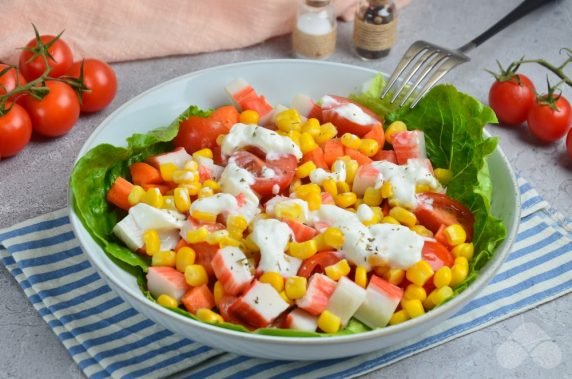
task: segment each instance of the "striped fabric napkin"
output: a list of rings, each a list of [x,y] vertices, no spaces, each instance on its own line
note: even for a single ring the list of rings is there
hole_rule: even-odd
[[[84,373],[91,378],[118,377],[163,377],[171,375],[178,377],[246,377],[307,378],[327,376],[337,378],[357,376],[384,366],[519,313],[572,291],[572,223],[553,210],[525,180],[519,179],[522,202],[522,217],[517,239],[510,254],[498,273],[481,293],[461,310],[441,325],[426,334],[385,350],[351,358],[326,361],[296,362],[263,360],[225,353],[177,336],[135,311],[108,287],[88,261],[73,234],[65,209],[44,215],[0,231],[0,257],[3,263],[20,284],[29,300],[61,341]]]

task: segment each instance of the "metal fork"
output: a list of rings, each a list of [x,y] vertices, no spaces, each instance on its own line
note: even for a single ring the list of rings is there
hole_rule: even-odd
[[[417,95],[411,103],[412,109],[424,95],[447,73],[457,66],[470,60],[466,54],[490,38],[525,15],[554,0],[525,0],[511,12],[487,30],[466,44],[455,50],[442,47],[422,40],[414,42],[407,50],[389,79],[381,95],[382,100],[389,94],[393,95],[390,101],[392,104],[407,90],[406,94],[400,99],[399,107],[403,106],[415,92]]]

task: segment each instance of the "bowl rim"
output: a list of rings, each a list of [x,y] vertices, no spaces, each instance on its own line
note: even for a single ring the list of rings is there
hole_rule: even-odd
[[[100,266],[96,261],[94,253],[85,248],[81,229],[84,229],[89,239],[93,239],[76,214],[73,205],[73,192],[68,187],[68,208],[70,223],[82,249],[92,264],[106,281],[111,281],[113,285],[122,289],[124,295],[144,307],[150,307],[163,316],[224,336],[242,338],[259,342],[272,342],[288,345],[317,345],[341,342],[355,342],[392,336],[425,323],[433,318],[438,318],[469,301],[473,294],[480,292],[497,272],[508,254],[516,236],[519,224],[521,207],[517,207],[514,217],[516,221],[507,232],[506,239],[496,248],[503,251],[497,252],[481,271],[477,279],[445,305],[421,316],[400,324],[380,328],[361,333],[332,336],[301,337],[291,336],[280,336],[243,332],[215,326],[181,315],[146,299],[138,288],[134,290],[109,273],[105,266]],[[89,150],[94,147],[92,141],[96,139],[107,124],[135,102],[155,91],[176,82],[186,80],[215,71],[242,66],[284,64],[333,66],[345,69],[369,72],[373,74],[384,73],[379,71],[350,64],[326,61],[317,61],[301,59],[273,59],[269,60],[254,60],[215,66],[199,70],[178,76],[148,89],[129,100],[114,111],[101,122],[83,144],[75,160],[73,165]],[[508,167],[511,181],[515,189],[519,188],[515,174],[506,156],[499,145],[495,150],[499,155],[502,162]],[[519,190],[515,191],[516,204],[521,205]],[[105,255],[105,259],[110,259],[94,240],[99,249],[96,253]],[[483,130],[486,136],[492,136],[487,131]]]

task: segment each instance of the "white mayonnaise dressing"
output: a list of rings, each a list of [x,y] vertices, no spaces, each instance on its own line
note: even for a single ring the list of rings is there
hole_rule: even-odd
[[[349,103],[342,104],[334,98],[330,96],[324,96],[321,100],[322,106],[326,108],[331,107],[334,112],[340,116],[358,124],[363,125],[368,125],[379,122],[367,113],[361,108],[355,104]]]
[[[276,174],[274,170],[266,166],[264,166],[261,171],[261,176],[264,178],[268,178],[268,179],[272,178],[276,176]]]
[[[289,256],[284,253],[287,248],[288,243],[293,239],[293,234],[290,228],[286,223],[273,219],[262,219],[255,222],[251,237],[253,242],[259,247],[261,259],[258,266],[258,270],[265,272],[271,271],[280,273],[285,277],[290,277],[296,274],[301,263],[299,259]]]
[[[333,205],[322,205],[316,215],[318,220],[339,228],[344,234],[344,244],[341,251],[347,259],[356,265],[360,265],[369,270],[372,266],[384,263],[397,268],[407,268],[421,259],[421,251],[424,242],[423,238],[405,227],[399,225],[377,224],[368,228],[362,224],[358,215]]]
[[[238,208],[238,203],[236,197],[230,194],[226,193],[219,193],[212,196],[201,198],[196,200],[192,202],[190,209],[191,213],[194,211],[199,211],[219,215],[217,214],[228,213],[232,211],[236,211]]]
[[[251,185],[255,183],[255,177],[247,170],[237,165],[232,158],[231,158],[222,173],[219,182],[222,192],[234,195],[244,194],[247,200],[248,201],[258,206],[259,200],[255,192],[251,189]]]
[[[364,222],[365,221],[369,221],[374,217],[374,213],[372,209],[366,204],[360,204],[357,209],[356,214],[360,221]]]
[[[375,187],[380,189],[384,181],[391,181],[394,198],[398,201],[400,205],[412,209],[417,206],[416,193],[416,184],[423,184],[428,185],[431,189],[440,192],[444,190],[436,178],[432,174],[424,161],[419,159],[409,159],[406,165],[399,165],[386,161],[375,161],[370,164],[380,172],[376,181]]]
[[[222,154],[227,156],[244,147],[251,146],[257,147],[266,152],[268,159],[270,154],[274,156],[285,154],[292,154],[298,159],[302,159],[302,153],[298,146],[287,136],[282,136],[273,131],[260,126],[238,123],[233,126],[228,134],[224,138],[221,148]]]
[[[344,161],[339,159],[334,162],[333,167],[333,171],[329,172],[321,168],[316,169],[310,173],[310,178],[311,182],[320,185],[327,179],[332,179],[337,182],[345,181],[347,174],[346,169],[346,165]]]
[[[301,207],[303,214],[303,218],[302,222],[309,220],[310,213],[307,202],[301,199],[282,196],[275,196],[267,201],[265,205],[265,213],[272,217],[275,217],[275,208],[278,203],[289,206],[289,205]]]

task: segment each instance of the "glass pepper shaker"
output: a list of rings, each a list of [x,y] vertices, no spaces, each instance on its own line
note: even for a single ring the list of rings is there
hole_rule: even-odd
[[[330,0],[303,0],[298,9],[295,26],[292,35],[292,41],[294,53],[298,58],[319,59],[326,59],[334,52],[336,44],[336,19],[334,6]]]
[[[353,42],[355,51],[361,58],[366,60],[383,58],[389,54],[391,48],[395,43],[397,31],[397,14],[396,7],[393,0],[360,0],[356,11],[353,34]]]

